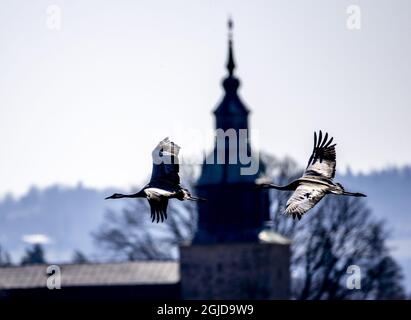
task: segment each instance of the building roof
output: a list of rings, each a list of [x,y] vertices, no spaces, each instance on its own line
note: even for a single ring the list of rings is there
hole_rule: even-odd
[[[247,155],[251,155],[250,163],[242,164],[240,160],[239,150],[235,149],[236,155],[236,163],[228,163],[231,158],[231,153],[230,145],[226,141],[225,137],[222,137],[223,145],[218,148],[217,137],[213,151],[207,155],[204,161],[201,174],[197,182],[197,186],[241,183],[247,183],[254,184],[256,179],[260,178],[264,174],[265,166],[263,162],[259,159],[259,155],[252,151],[250,144],[250,136],[247,134]],[[237,94],[237,90],[240,84],[239,78],[235,77],[234,72],[236,65],[234,59],[232,32],[233,23],[230,18],[228,24],[229,30],[228,53],[228,57],[226,66],[228,73],[227,77],[223,80],[223,85],[225,92],[222,100],[214,111],[216,122],[216,130],[221,129],[226,133],[230,130],[236,130],[237,139],[240,141],[240,130],[248,130],[248,117],[249,111]],[[220,164],[217,160],[220,153],[225,155],[224,163]],[[250,167],[258,169],[252,174],[253,170],[243,170]]]
[[[175,284],[180,281],[179,263],[174,261],[143,261],[139,262],[112,263],[98,264],[72,264],[58,265],[61,269],[61,287],[67,287],[79,286],[136,285]],[[30,266],[0,268],[0,289],[41,288],[47,286],[47,277],[48,279],[47,268],[50,265],[32,265]]]
[[[289,245],[291,244],[291,240],[272,230],[264,230],[259,233],[259,239],[261,243],[267,243],[283,245]]]
[[[233,46],[232,35],[232,22],[233,21],[229,20],[229,32],[228,53],[228,57],[226,67],[228,72],[228,76],[223,80],[223,87],[225,91],[225,94],[220,104],[216,108],[214,112],[215,116],[225,116],[232,117],[234,116],[247,117],[249,110],[244,104],[238,96],[237,91],[240,85],[240,80],[234,76],[234,70],[236,66],[234,60]]]

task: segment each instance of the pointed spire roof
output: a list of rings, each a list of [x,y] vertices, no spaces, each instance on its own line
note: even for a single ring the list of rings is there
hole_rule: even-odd
[[[232,76],[235,68],[235,64],[234,59],[232,45],[232,35],[233,23],[231,19],[231,17],[228,21],[229,40],[229,49],[228,54],[227,65],[226,66],[230,76]]]
[[[241,101],[237,94],[237,90],[240,85],[239,79],[234,75],[234,71],[236,67],[234,59],[233,38],[233,22],[230,17],[228,21],[228,55],[227,62],[226,66],[228,73],[227,77],[223,81],[223,87],[225,91],[225,94],[222,101],[219,105],[214,112],[216,116],[221,115],[229,115],[246,116],[249,112],[245,105]]]

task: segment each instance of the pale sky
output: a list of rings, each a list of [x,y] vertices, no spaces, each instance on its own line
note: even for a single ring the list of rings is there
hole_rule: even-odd
[[[141,183],[151,171],[151,151],[158,141],[168,135],[183,147],[183,154],[198,155],[208,140],[191,138],[187,133],[207,134],[214,124],[211,112],[222,97],[221,81],[224,76],[227,50],[226,18],[231,15],[234,21],[234,46],[237,65],[236,73],[242,81],[240,95],[252,111],[250,123],[260,148],[281,157],[288,155],[304,166],[312,148],[312,132],[318,129],[328,130],[337,140],[338,171],[343,172],[349,166],[355,172],[365,172],[390,166],[411,164],[410,129],[411,77],[411,1],[398,1],[307,1],[303,0],[259,1],[183,0],[163,1],[87,1],[73,0],[45,1],[1,0],[0,5],[0,197],[6,193],[23,194],[32,184],[42,187],[56,183],[73,185],[80,181],[89,186],[102,188],[108,186],[126,188]],[[349,31],[346,26],[347,7],[353,3],[361,8],[361,30]],[[47,25],[47,9],[49,5],[58,5],[61,10],[61,30],[50,30]]]

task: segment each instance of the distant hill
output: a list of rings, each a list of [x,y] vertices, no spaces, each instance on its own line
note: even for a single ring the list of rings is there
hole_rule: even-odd
[[[349,172],[346,175],[338,177],[348,189],[363,191],[368,195],[367,201],[373,212],[378,217],[386,220],[392,229],[392,235],[396,238],[411,238],[411,208],[408,201],[411,196],[411,167],[405,167],[400,169],[395,168],[378,171],[365,175],[364,174],[354,175]]]
[[[51,239],[51,243],[46,245],[47,258],[51,261],[58,262],[68,261],[76,248],[88,255],[96,252],[91,236],[91,232],[96,230],[103,220],[104,213],[109,207],[118,211],[125,202],[103,201],[104,197],[112,193],[113,189],[97,190],[79,185],[75,187],[64,187],[55,185],[41,190],[33,187],[22,197],[14,200],[11,196],[3,197],[0,201],[0,244],[12,253],[14,262],[19,262],[22,254],[27,245],[22,240],[23,235],[36,234],[43,234]],[[393,253],[402,266],[407,276],[407,286],[411,289],[411,208],[407,200],[411,195],[411,166],[399,169],[394,168],[365,174],[354,175],[349,172],[345,175],[336,177],[350,190],[363,192],[369,195],[366,199],[375,216],[386,221],[388,229],[391,233],[390,245],[393,249]]]
[[[65,187],[56,185],[40,190],[33,186],[25,195],[17,199],[7,196],[0,201],[0,244],[11,253],[14,262],[20,262],[20,258],[28,244],[24,243],[22,239],[24,235],[39,234],[45,235],[50,239],[50,243],[46,245],[47,260],[57,262],[70,260],[74,250],[78,249],[85,254],[91,254],[94,250],[92,238],[90,233],[96,229],[103,219],[104,212],[110,208],[119,210],[123,203],[104,201],[105,196],[113,193],[113,190],[107,189],[101,191],[84,187],[80,184],[75,187]]]

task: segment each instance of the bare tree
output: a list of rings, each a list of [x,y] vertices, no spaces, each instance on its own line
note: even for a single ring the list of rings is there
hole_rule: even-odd
[[[89,260],[86,255],[82,252],[78,250],[75,250],[73,253],[71,261],[75,264],[85,264],[89,262]]]
[[[387,235],[383,222],[373,219],[369,210],[361,199],[328,197],[316,211],[312,212],[296,230],[294,238],[292,267],[294,272],[300,280],[294,289],[296,299],[355,299],[404,298],[404,290],[401,284],[402,280],[402,275],[398,266],[391,256],[386,244]],[[349,289],[346,284],[348,267],[353,265],[358,266],[361,273],[361,289]]]
[[[42,244],[37,244],[33,244],[30,248],[27,248],[25,254],[22,259],[21,264],[22,265],[42,264],[46,263],[44,251]]]
[[[11,259],[9,254],[0,244],[0,267],[6,267],[11,265]]]

